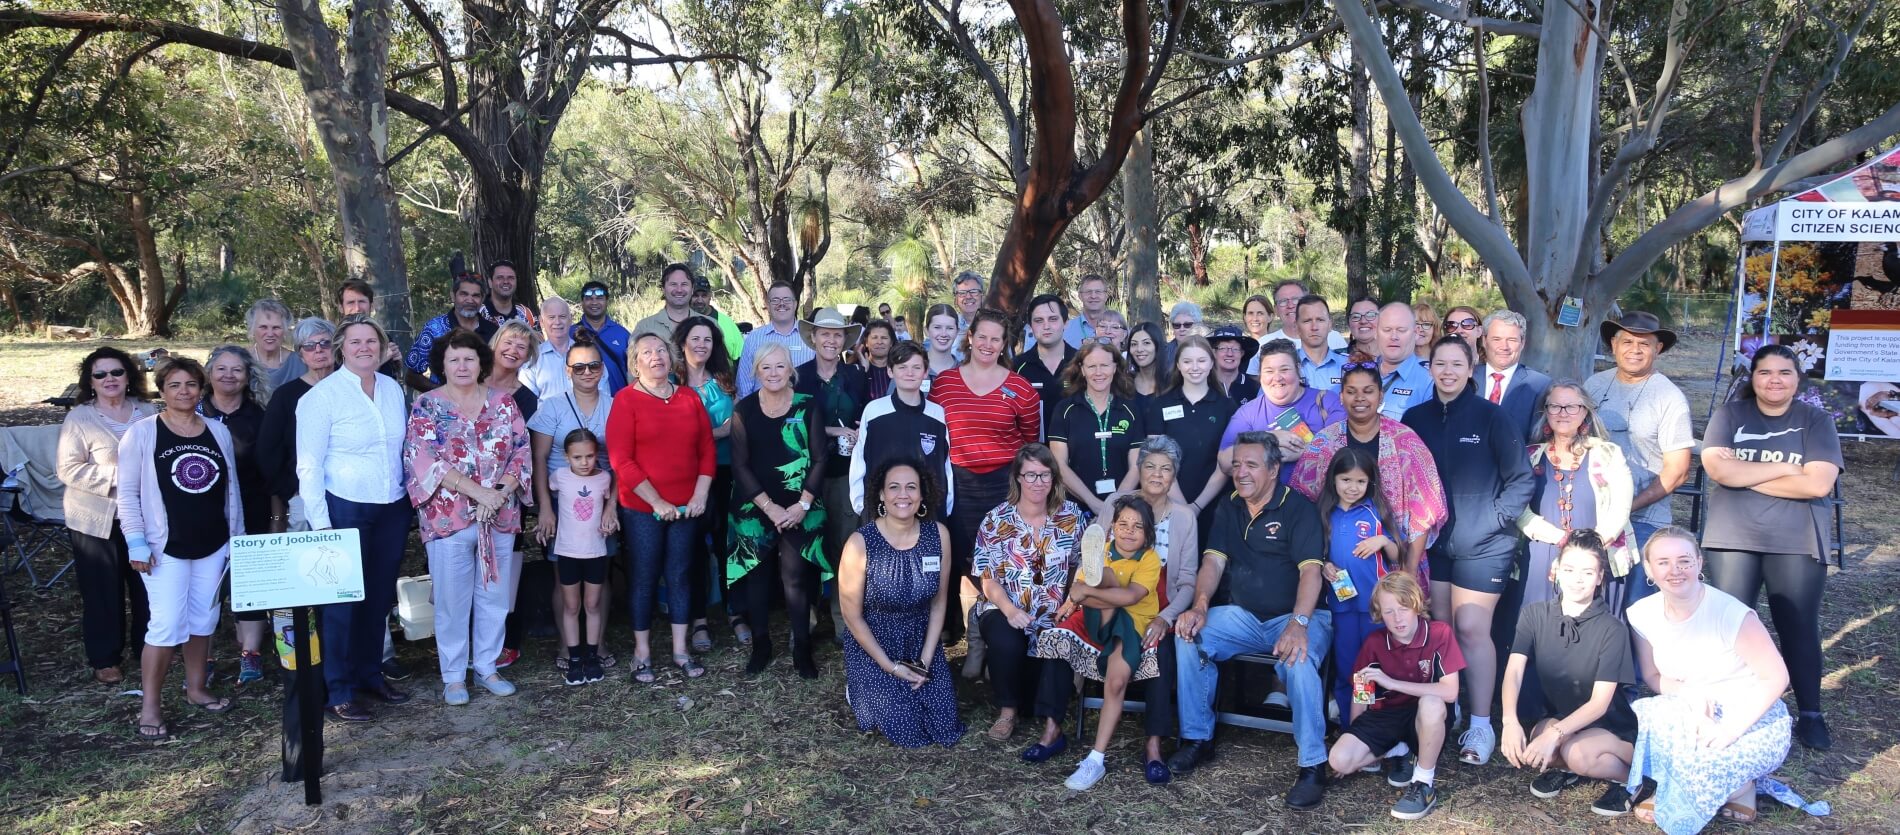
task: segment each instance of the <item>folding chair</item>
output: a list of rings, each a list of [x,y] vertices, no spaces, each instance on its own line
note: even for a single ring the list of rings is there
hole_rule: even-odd
[[[43,517],[31,511],[24,502],[25,492],[24,474],[26,465],[22,463],[7,472],[0,484],[0,528],[11,541],[10,545],[12,564],[4,573],[13,573],[24,569],[33,587],[47,588],[58,582],[74,565],[68,532],[62,521]],[[41,582],[32,562],[35,557],[61,548],[66,551],[68,558],[64,565],[48,579]],[[6,559],[0,558],[0,565],[5,565]],[[0,548],[0,556],[7,552]]]
[[[1286,710],[1250,703],[1246,697],[1246,680],[1263,667],[1270,680],[1277,657],[1268,653],[1251,653],[1236,656],[1222,663],[1222,673],[1216,699],[1217,709],[1225,705],[1228,709],[1216,710],[1216,724],[1293,734],[1293,726]],[[1075,718],[1077,738],[1089,743],[1093,738],[1087,733],[1085,710],[1099,710],[1103,703],[1101,697],[1088,695],[1088,688],[1094,683],[1096,693],[1100,692],[1100,682],[1078,676]],[[1124,713],[1145,712],[1146,702],[1133,699],[1124,699]],[[1331,657],[1329,652],[1322,661],[1320,672],[1323,683],[1330,673]],[[1330,688],[1326,690],[1326,699],[1331,700]]]
[[[16,633],[11,617],[11,602],[6,592],[5,581],[5,572],[0,572],[0,632],[4,632],[4,637],[8,653],[5,661],[0,661],[0,676],[9,674],[13,677],[17,692],[21,695],[27,694],[27,683]],[[0,531],[0,553],[15,543],[9,532]]]

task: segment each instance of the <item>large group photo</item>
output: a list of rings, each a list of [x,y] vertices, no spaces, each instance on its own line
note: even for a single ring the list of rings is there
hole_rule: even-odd
[[[1228,3],[706,2],[522,6],[360,0],[240,8],[215,0],[161,11],[0,7],[7,90],[0,112],[0,832],[785,832],[1886,831],[1900,790],[1900,718],[1895,718],[1900,451],[1900,83],[1871,70],[1892,30],[1871,2],[1780,8],[1447,7]]]

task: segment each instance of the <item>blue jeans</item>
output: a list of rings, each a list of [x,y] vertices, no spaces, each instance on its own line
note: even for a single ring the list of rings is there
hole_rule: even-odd
[[[1290,613],[1263,622],[1241,606],[1225,605],[1209,609],[1207,621],[1194,642],[1175,637],[1181,734],[1183,740],[1211,740],[1215,723],[1214,701],[1219,678],[1218,663],[1242,654],[1271,652],[1291,619]],[[1325,733],[1325,685],[1318,670],[1331,645],[1332,629],[1331,612],[1322,609],[1314,612],[1307,630],[1307,658],[1298,664],[1277,663],[1274,670],[1286,688],[1293,715],[1294,735],[1301,767],[1323,765],[1327,760]]]
[[[1642,547],[1659,527],[1642,521],[1632,521],[1632,527],[1636,540],[1639,556],[1637,561],[1625,578],[1625,587],[1623,601],[1623,609],[1626,613],[1630,605],[1654,592],[1656,588],[1649,584],[1642,558]]]
[[[661,572],[665,572],[668,614],[671,624],[682,625],[689,623],[690,595],[689,573],[697,540],[701,533],[701,520],[684,518],[670,522],[658,521],[652,514],[623,507],[619,509],[622,528],[626,533],[632,569],[631,600],[632,625],[636,632],[649,631]]]
[[[356,701],[356,690],[386,687],[381,669],[389,612],[395,601],[395,587],[414,510],[406,499],[381,504],[352,502],[333,495],[326,495],[333,529],[358,530],[365,592],[363,601],[321,607],[320,635],[324,674],[328,688],[327,707]]]

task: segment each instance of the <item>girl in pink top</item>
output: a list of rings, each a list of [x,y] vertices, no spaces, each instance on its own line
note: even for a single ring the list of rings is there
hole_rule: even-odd
[[[561,633],[569,654],[564,683],[572,686],[599,681],[605,676],[598,650],[604,626],[602,595],[608,566],[606,537],[618,531],[618,520],[610,505],[613,494],[613,474],[598,467],[599,439],[586,427],[570,431],[562,443],[567,467],[550,472],[549,487],[558,521],[552,546],[563,599]],[[581,641],[579,615],[583,605],[587,614],[587,640]],[[545,546],[549,538],[543,533],[540,538]]]

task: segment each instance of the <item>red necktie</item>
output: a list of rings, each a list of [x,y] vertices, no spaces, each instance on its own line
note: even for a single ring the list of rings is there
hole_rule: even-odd
[[[1491,376],[1493,383],[1488,400],[1494,404],[1501,403],[1503,391],[1503,383],[1505,375],[1495,371]]]

